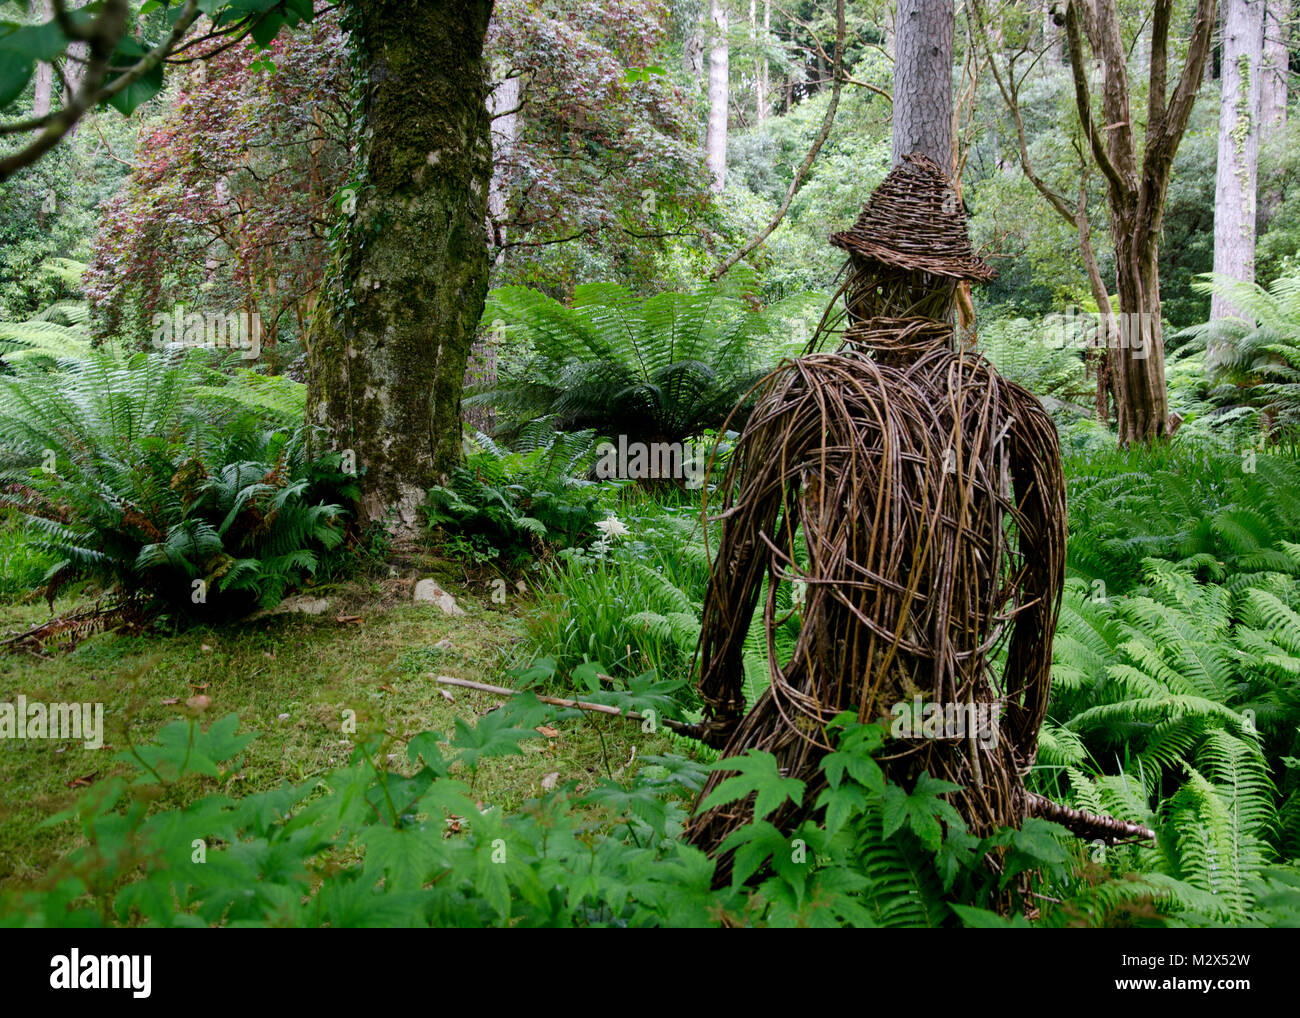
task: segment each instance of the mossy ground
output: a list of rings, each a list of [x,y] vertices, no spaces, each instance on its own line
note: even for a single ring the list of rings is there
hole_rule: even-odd
[[[69,650],[51,648],[45,657],[19,651],[0,655],[0,701],[104,703],[104,748],[90,751],[79,742],[0,739],[0,886],[28,885],[39,880],[51,861],[77,844],[81,835],[73,823],[41,828],[41,822],[72,803],[85,785],[125,767],[113,757],[129,744],[149,742],[163,725],[185,715],[185,700],[201,692],[212,699],[203,723],[234,711],[242,729],[259,731],[226,794],[246,794],[324,774],[348,761],[353,743],[342,730],[344,710],[356,711],[358,733],[381,728],[391,736],[395,768],[405,769],[403,742],[423,730],[451,732],[457,716],[472,721],[501,702],[497,696],[455,687],[450,702],[431,676],[450,675],[500,685],[512,685],[507,669],[518,663],[519,617],[535,607],[521,596],[505,606],[492,604],[489,595],[441,580],[467,614],[449,617],[434,605],[411,602],[409,580],[355,581],[309,592],[330,602],[323,615],[288,614],[267,616],[227,626],[129,636],[101,632]],[[555,723],[556,737],[523,742],[524,755],[484,761],[472,787],[477,800],[509,810],[540,794],[547,774],[582,783],[618,771],[636,745],[638,755],[665,751],[668,742],[617,719],[595,716]],[[0,605],[0,634],[20,631],[50,617],[44,605]],[[208,784],[193,784],[178,792],[180,801],[215,790]],[[54,604],[56,614],[73,608],[67,600]]]

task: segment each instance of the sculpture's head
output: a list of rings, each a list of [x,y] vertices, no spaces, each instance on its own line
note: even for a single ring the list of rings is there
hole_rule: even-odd
[[[857,222],[850,229],[830,235],[830,243],[850,253],[850,273],[845,295],[851,324],[879,317],[892,318],[922,317],[949,322],[955,293],[959,281],[987,282],[997,275],[993,268],[975,256],[967,234],[964,208],[947,175],[934,162],[921,154],[911,154],[883,180],[868,200]]]

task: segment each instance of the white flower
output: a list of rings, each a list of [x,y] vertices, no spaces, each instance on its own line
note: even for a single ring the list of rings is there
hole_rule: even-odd
[[[615,517],[611,515],[595,523],[596,528],[601,531],[604,540],[608,541],[612,539],[627,536],[630,532],[627,526]]]

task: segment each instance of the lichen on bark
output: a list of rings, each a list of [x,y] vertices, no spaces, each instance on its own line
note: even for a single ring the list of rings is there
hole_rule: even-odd
[[[490,0],[448,0],[439,3],[353,0],[347,12],[361,90],[357,166],[345,212],[351,210],[335,253],[309,343],[309,420],[325,428],[336,450],[352,449],[361,477],[363,519],[411,527],[426,489],[444,479],[461,454],[461,393],[465,366],[487,293],[488,261],[485,219],[492,157],[481,48],[492,6]]]

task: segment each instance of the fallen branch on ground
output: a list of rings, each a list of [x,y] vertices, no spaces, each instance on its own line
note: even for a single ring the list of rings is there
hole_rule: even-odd
[[[1142,825],[1067,807],[1035,793],[1028,793],[1028,811],[1030,815],[1058,823],[1085,840],[1100,839],[1112,844],[1135,839],[1153,841],[1157,838],[1153,831]],[[616,716],[631,721],[645,721],[645,716],[635,712],[625,712],[613,706],[539,694],[535,694],[538,700],[551,705]],[[437,684],[460,687],[501,696],[515,696],[527,691],[491,685],[450,676],[435,676]],[[666,718],[657,718],[664,726],[681,735],[700,740],[701,727]]]
[[[534,694],[538,700],[551,705],[616,716],[632,721],[647,721],[646,716],[635,712],[627,712],[613,706],[538,694]],[[460,687],[502,696],[516,696],[529,690],[518,690],[476,682],[449,676],[435,676],[435,681],[440,684]],[[699,733],[697,726],[667,718],[654,717],[653,721],[679,734],[698,739]]]
[[[1028,811],[1030,815],[1060,824],[1084,840],[1102,840],[1112,844],[1133,839],[1156,841],[1156,833],[1142,825],[1067,807],[1035,793],[1028,793]]]

